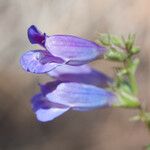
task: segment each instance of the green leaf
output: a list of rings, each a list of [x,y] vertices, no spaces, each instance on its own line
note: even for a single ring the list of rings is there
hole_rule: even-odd
[[[132,90],[131,87],[127,81],[125,81],[121,83],[119,88],[123,91],[124,91],[129,94],[132,94]]]
[[[111,42],[109,34],[100,34],[100,36],[98,40],[97,39],[98,44],[100,42],[102,45],[107,46],[111,46]]]
[[[126,53],[122,52],[123,51],[118,51],[112,48],[110,48],[108,52],[105,54],[105,58],[109,60],[117,61],[121,61],[121,62],[125,60],[127,57]]]
[[[114,104],[114,106],[119,107],[133,108],[137,108],[140,107],[140,103],[137,98],[133,95],[124,91],[125,90],[122,89],[118,90],[116,96],[117,94],[118,100],[116,104]]]
[[[132,54],[136,54],[140,52],[140,48],[136,47],[132,47],[130,51],[131,51]]]
[[[130,33],[128,37],[128,38],[125,42],[126,49],[129,51],[131,50],[134,44],[135,40],[135,34],[131,35]]]
[[[124,47],[124,44],[122,38],[118,37],[119,36],[110,35],[110,39],[113,45],[114,45],[118,47]]]

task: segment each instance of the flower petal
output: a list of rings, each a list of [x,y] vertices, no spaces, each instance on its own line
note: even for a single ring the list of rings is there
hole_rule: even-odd
[[[32,102],[31,100],[32,106],[33,111],[36,111],[41,108],[44,109],[49,109],[51,106],[51,102],[47,100],[47,98],[42,95],[44,94],[39,93],[37,94],[32,97]]]
[[[59,84],[62,82],[57,80],[56,81],[48,82],[45,84],[39,84],[41,92],[44,96],[56,89],[56,88],[58,85]]]
[[[27,72],[37,73],[39,74],[49,72],[51,70],[52,70],[63,63],[63,60],[57,57],[52,56],[48,51],[44,50],[33,50],[25,52],[21,58],[20,62],[24,70],[29,71]]]
[[[32,44],[39,44],[43,46],[44,46],[45,40],[46,35],[41,33],[36,27],[37,26],[31,25],[28,29],[27,33],[28,35],[29,40],[31,43]]]
[[[72,82],[68,83],[60,83],[54,91],[46,95],[47,99],[53,102],[61,104],[74,108],[92,108],[110,106],[116,100],[116,96],[113,93],[101,88],[99,88],[95,86],[83,84],[75,83]]]
[[[61,115],[70,109],[68,108],[52,108],[48,109],[40,109],[35,112],[36,114],[37,119],[40,121],[45,122],[50,121]]]
[[[101,56],[106,52],[106,48],[95,43],[91,41],[85,39],[70,35],[55,35],[47,37],[46,36],[45,45],[46,49],[53,55],[57,57],[59,57],[68,62],[69,65],[81,65],[89,62],[96,59],[97,58]]]
[[[42,96],[44,95],[40,93],[38,95],[37,93],[34,97],[33,95],[32,102],[32,108],[35,113],[38,120],[43,122],[50,121],[59,116],[65,112],[70,109],[70,108],[60,104],[55,103],[48,101],[46,97]]]
[[[81,83],[91,84],[99,86],[104,87],[111,83],[112,81],[112,79],[104,74],[104,73],[97,71],[93,69],[87,65],[77,66],[64,65],[60,66],[49,72],[48,73],[50,76],[62,81],[69,81]]]
[[[86,107],[88,108],[78,107],[74,107],[76,108],[72,108],[72,110],[84,112],[86,111],[90,111],[94,109],[95,108],[90,108]]]

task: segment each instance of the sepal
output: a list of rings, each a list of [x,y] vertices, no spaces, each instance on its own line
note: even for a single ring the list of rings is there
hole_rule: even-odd
[[[136,97],[130,93],[123,91],[125,90],[119,89],[116,94],[118,101],[112,105],[115,107],[119,107],[132,108],[139,108],[141,104],[140,103]]]

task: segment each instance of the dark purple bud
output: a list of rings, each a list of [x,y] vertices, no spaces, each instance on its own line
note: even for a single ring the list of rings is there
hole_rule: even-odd
[[[44,46],[45,42],[45,39],[46,35],[40,32],[36,27],[37,26],[31,25],[28,29],[27,33],[28,35],[29,41],[33,44],[41,44],[39,45]]]

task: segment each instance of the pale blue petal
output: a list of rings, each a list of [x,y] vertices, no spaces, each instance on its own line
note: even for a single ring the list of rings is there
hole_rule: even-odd
[[[43,122],[50,121],[59,116],[68,110],[69,110],[69,107],[59,104],[55,103],[52,102],[47,100],[47,98],[41,93],[39,93],[34,96],[33,97],[31,102],[32,106],[32,108],[37,117],[38,120]]]
[[[70,109],[68,108],[52,108],[48,109],[40,109],[35,112],[36,114],[37,119],[42,122],[45,122],[50,121],[61,115]]]
[[[25,52],[22,56],[20,60],[21,65],[23,68],[25,70],[32,73],[38,73],[36,74],[46,73],[50,71],[51,70],[52,70],[63,63],[63,60],[59,58],[52,56],[48,51],[44,50],[32,50]]]
[[[86,107],[88,108],[78,107],[73,107],[72,110],[84,112],[86,111],[90,111],[94,109],[92,106],[92,108],[90,107],[91,108]]]
[[[47,95],[47,99],[53,102],[65,105],[69,107],[71,107],[75,108],[75,107],[79,108],[83,107],[84,108],[93,108],[100,107],[111,106],[114,101],[116,98],[114,94],[113,93],[101,88],[99,88],[95,86],[84,84],[82,84],[70,82],[71,83],[63,83],[59,84],[55,90]]]

